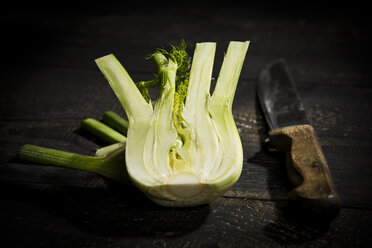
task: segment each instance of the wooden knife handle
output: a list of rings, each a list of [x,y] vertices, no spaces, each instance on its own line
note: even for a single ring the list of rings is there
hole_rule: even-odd
[[[270,131],[269,136],[270,142],[279,150],[286,153],[286,165],[289,178],[296,188],[289,193],[289,200],[301,205],[302,208],[308,209],[323,217],[329,218],[333,218],[337,216],[340,210],[340,199],[336,191],[326,160],[319,144],[317,136],[313,127],[309,125],[296,125]]]

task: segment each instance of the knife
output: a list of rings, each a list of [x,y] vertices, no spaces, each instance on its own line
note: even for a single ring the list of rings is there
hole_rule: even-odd
[[[269,128],[268,136],[270,144],[280,151],[285,152],[286,156],[286,166],[288,177],[295,187],[288,195],[289,202],[301,207],[304,210],[309,210],[319,216],[332,219],[336,217],[340,210],[340,199],[335,187],[328,165],[320,146],[318,140],[315,130],[308,122],[303,104],[284,60],[278,60],[266,66],[260,71],[257,90],[258,98]]]

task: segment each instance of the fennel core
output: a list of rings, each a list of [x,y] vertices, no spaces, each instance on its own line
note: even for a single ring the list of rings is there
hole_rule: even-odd
[[[205,204],[223,195],[238,179],[241,173],[243,161],[242,144],[232,114],[232,103],[243,63],[250,42],[230,42],[221,67],[214,92],[210,95],[210,88],[216,43],[208,42],[196,44],[192,62],[186,51],[186,46],[184,42],[177,46],[172,46],[170,51],[159,49],[148,57],[152,59],[157,71],[153,80],[135,83],[114,55],[108,55],[95,60],[97,65],[109,83],[124,109],[128,118],[128,122],[111,114],[107,114],[108,121],[103,118],[105,124],[86,119],[82,127],[110,143],[120,142],[98,150],[95,157],[81,155],[73,156],[69,153],[60,153],[29,145],[20,149],[19,157],[34,162],[64,166],[91,171],[122,182],[130,182],[142,191],[148,198],[161,205],[181,207]],[[159,96],[153,103],[147,88],[156,86],[160,88]],[[87,167],[81,166],[80,161],[86,159]],[[32,154],[39,158],[34,160]]]
[[[237,84],[249,42],[230,42],[212,96],[209,95],[216,43],[206,42],[196,44],[192,62],[183,54],[182,46],[173,48],[169,53],[159,50],[151,56],[158,70],[155,80],[160,89],[159,98],[152,104],[151,100],[141,94],[145,90],[139,90],[129,75],[113,54],[95,60],[98,66],[110,84],[126,112],[129,122],[126,149],[126,162],[127,170],[132,182],[152,200],[162,205],[171,206],[192,206],[207,203],[224,194],[239,178],[242,168],[243,161],[242,144],[232,114],[231,107]],[[182,69],[190,67],[186,64],[191,62],[191,69],[188,75],[181,73]]]

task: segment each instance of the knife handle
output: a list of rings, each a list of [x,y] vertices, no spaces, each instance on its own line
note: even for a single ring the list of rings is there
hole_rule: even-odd
[[[320,216],[332,219],[337,216],[340,210],[340,199],[336,191],[326,160],[319,144],[317,136],[313,127],[309,125],[296,125],[270,131],[269,136],[270,141],[278,150],[286,153],[286,165],[289,178],[296,188],[289,193],[289,200],[294,203],[299,204],[302,208],[310,210]]]

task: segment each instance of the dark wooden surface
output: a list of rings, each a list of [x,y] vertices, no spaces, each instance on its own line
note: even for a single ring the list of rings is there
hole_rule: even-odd
[[[344,5],[297,5],[285,10],[277,3],[269,6],[259,3],[252,5],[220,5],[212,7],[189,2],[186,8],[163,6],[159,4],[60,4],[53,7],[46,5],[13,6],[1,9],[2,39],[2,68],[0,97],[0,247],[279,247],[366,247],[371,245],[372,205],[372,119],[371,114],[372,96],[370,46],[371,39],[363,6],[355,7]],[[41,166],[15,160],[14,155],[22,144],[28,143],[92,155],[93,149],[105,144],[93,139],[79,129],[80,121],[87,117],[99,118],[108,109],[124,114],[115,96],[94,63],[95,58],[111,53],[115,54],[135,80],[150,79],[154,66],[143,58],[155,48],[177,43],[184,38],[191,52],[196,42],[218,41],[214,73],[216,77],[222,61],[223,54],[230,40],[252,40],[238,85],[233,111],[244,147],[244,166],[241,178],[225,196],[205,206],[182,209],[167,209],[151,203],[135,188],[116,184],[94,174],[62,168]],[[255,96],[255,86],[259,68],[277,58],[285,59],[301,94],[310,120],[316,130],[342,201],[342,211],[332,223],[323,223],[295,212],[286,205],[286,195],[291,189],[286,174],[282,157],[268,152],[264,145],[267,129]]]

